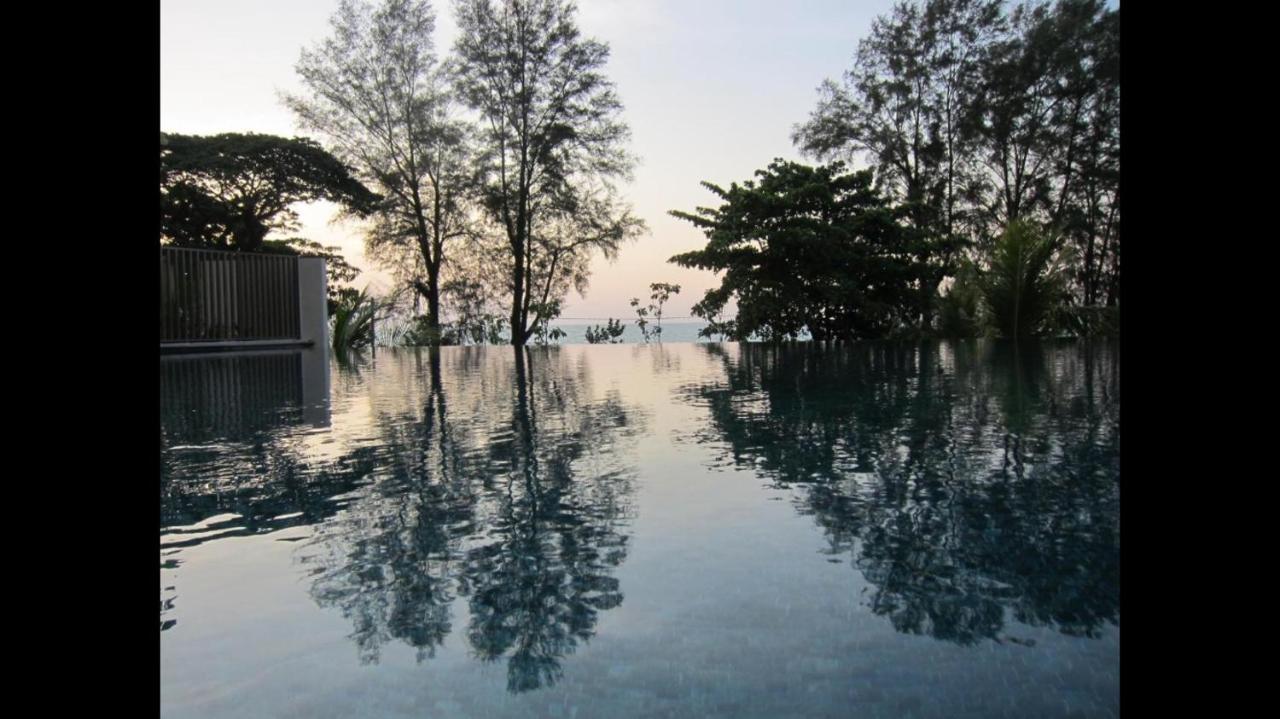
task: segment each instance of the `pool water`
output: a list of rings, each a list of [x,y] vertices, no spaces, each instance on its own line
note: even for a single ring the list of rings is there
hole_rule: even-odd
[[[728,343],[403,349],[337,359],[317,351],[161,358],[161,710],[165,717],[1105,717],[1119,714],[1119,348],[1116,344],[1067,341],[1019,346],[975,340],[958,343],[757,346]]]

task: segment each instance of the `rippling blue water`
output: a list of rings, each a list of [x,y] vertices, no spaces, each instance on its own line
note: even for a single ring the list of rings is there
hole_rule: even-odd
[[[1069,717],[1118,715],[1119,613],[1119,351],[1117,345],[1062,342],[1020,347],[973,342],[766,347],[733,343],[391,350],[339,362],[313,352],[162,359],[161,705],[164,716],[699,717]]]

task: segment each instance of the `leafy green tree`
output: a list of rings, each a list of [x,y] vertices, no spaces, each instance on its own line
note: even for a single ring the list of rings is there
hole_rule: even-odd
[[[987,228],[1002,228],[1019,219],[1048,223],[1060,229],[1084,251],[1076,258],[1085,264],[1076,270],[1083,303],[1094,304],[1097,287],[1097,239],[1118,227],[1119,143],[1119,16],[1098,0],[1061,0],[1055,4],[1030,2],[1014,7],[1008,16],[1008,32],[982,50],[977,82],[979,89],[969,107],[965,126],[973,138],[987,191],[974,208]]]
[[[816,340],[883,337],[910,327],[921,282],[928,277],[932,248],[902,222],[905,209],[890,206],[872,185],[871,171],[845,173],[841,162],[818,168],[776,159],[766,170],[756,171],[757,180],[733,185],[727,190],[706,182],[702,183],[725,202],[717,209],[700,208],[696,214],[674,211],[670,213],[703,229],[709,241],[704,249],[671,257],[671,262],[724,274],[721,285],[708,291],[692,312],[708,321],[718,316],[730,299],[737,302],[737,318],[703,329],[700,334],[723,333],[736,341],[758,336],[767,340],[797,339],[806,333]]]
[[[1055,103],[1053,111],[1053,134],[1057,199],[1051,221],[1063,232],[1064,240],[1074,247],[1078,261],[1072,269],[1073,290],[1079,305],[1093,312],[1101,304],[1112,308],[1118,300],[1120,213],[1119,13],[1094,0],[1074,0],[1056,5],[1041,33],[1055,78]]]
[[[636,323],[642,334],[643,339],[647,344],[652,339],[660,342],[662,329],[661,325],[662,315],[662,308],[672,295],[678,294],[681,289],[679,285],[664,283],[652,283],[650,287],[651,291],[650,304],[641,308],[639,298],[633,298],[630,302],[631,306],[636,307],[637,319]],[[648,329],[649,317],[652,317],[654,326],[652,330]]]
[[[337,203],[356,215],[368,214],[379,199],[354,177],[346,165],[309,139],[256,134],[225,133],[208,137],[163,133],[160,140],[160,191],[161,241],[177,246],[260,252],[269,232],[295,230],[299,221],[293,204],[323,200]]]
[[[1064,294],[1064,273],[1055,239],[1029,222],[1015,221],[997,241],[989,270],[982,275],[981,284],[984,299],[994,328],[1004,337],[1015,341],[1041,333]]]
[[[937,259],[920,293],[922,320],[927,327],[933,311],[930,301],[940,281],[955,270],[955,263],[972,234],[965,197],[973,192],[977,170],[971,135],[965,132],[965,120],[978,88],[973,80],[979,66],[981,49],[992,42],[1003,22],[999,0],[933,0],[917,3],[899,2],[889,15],[875,19],[870,35],[859,43],[853,66],[839,84],[828,79],[819,89],[820,101],[807,122],[797,126],[792,138],[804,152],[819,159],[846,159],[862,153],[874,161],[879,181],[891,198],[908,205],[910,223],[938,245]]]
[[[973,338],[982,334],[983,325],[981,288],[978,283],[977,268],[972,262],[963,261],[960,265],[950,286],[940,298],[938,305],[938,332],[942,337],[955,338]]]
[[[367,241],[369,255],[394,271],[427,302],[427,325],[439,334],[442,279],[453,243],[468,234],[467,211],[470,126],[454,116],[446,71],[436,59],[433,42],[436,15],[425,0],[383,0],[377,4],[344,0],[332,20],[333,34],[313,49],[303,51],[297,69],[308,96],[284,96],[284,100],[303,126],[324,136],[335,154],[345,160],[384,195]]]
[[[609,53],[606,44],[582,37],[575,21],[576,5],[565,0],[460,0],[456,8],[460,34],[456,44],[459,97],[480,116],[484,136],[478,165],[484,207],[505,238],[504,268],[510,300],[511,344],[522,346],[550,319],[550,312],[571,287],[584,292],[589,257],[598,251],[611,258],[623,240],[637,236],[645,227],[617,198],[611,181],[628,176],[635,161],[623,149],[630,132],[619,117],[622,107],[611,81],[602,72]]]
[[[995,240],[1012,221],[1027,220],[1053,226],[1077,251],[1070,275],[1074,302],[1083,308],[1115,304],[1119,294],[1119,10],[1108,9],[1102,0],[1033,0],[1012,5],[1001,0],[909,0],[875,21],[870,34],[859,43],[854,63],[841,82],[828,81],[819,88],[819,103],[807,121],[797,126],[792,138],[806,154],[824,160],[862,155],[874,162],[878,181],[891,198],[908,206],[910,224],[938,247],[932,271],[920,288],[920,321],[925,329],[934,323],[938,287],[957,272],[964,257],[984,264]]]

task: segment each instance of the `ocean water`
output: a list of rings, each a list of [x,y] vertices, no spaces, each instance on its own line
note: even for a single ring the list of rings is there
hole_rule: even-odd
[[[161,362],[160,709],[165,717],[1107,717],[1119,712],[1119,346],[1075,341],[1012,346],[986,341],[771,346],[666,341],[654,344],[389,349],[341,358],[319,351],[164,357]]]

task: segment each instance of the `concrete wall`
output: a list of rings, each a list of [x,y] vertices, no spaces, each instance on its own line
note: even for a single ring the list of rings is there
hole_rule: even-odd
[[[324,258],[301,257],[297,259],[300,323],[300,340],[312,342],[318,347],[327,347],[329,343],[329,330],[327,310],[327,279]]]
[[[329,323],[327,309],[327,278],[324,258],[299,257],[298,262],[298,280],[300,323],[300,340],[312,342],[312,346],[302,353],[302,380],[305,421],[316,426],[327,426],[329,415],[329,370],[328,365],[329,343]]]

